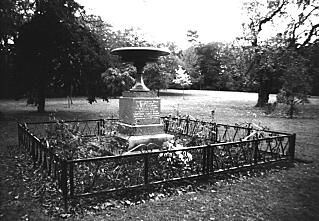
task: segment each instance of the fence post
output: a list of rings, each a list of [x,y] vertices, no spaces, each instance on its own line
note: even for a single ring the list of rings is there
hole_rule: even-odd
[[[216,138],[215,139],[215,143],[219,142],[218,141],[218,126],[219,125],[215,124],[215,134]]]
[[[167,133],[168,133],[169,123],[169,119],[165,117],[164,120],[164,132]]]
[[[212,174],[214,169],[213,166],[213,148],[215,147],[209,146],[208,145],[209,150],[208,148],[208,157],[207,164],[208,174]]]
[[[33,167],[36,167],[36,145],[35,141],[32,136],[32,135],[29,134],[29,138],[31,141],[31,148],[32,146],[31,154],[33,161]]]
[[[40,168],[41,168],[43,161],[43,148],[41,147],[43,147],[42,143],[38,142],[37,141],[38,145],[38,164]]]
[[[61,160],[61,185],[60,185],[62,192],[63,199],[64,203],[64,208],[66,212],[68,209],[68,196],[67,179],[67,165],[68,165],[66,160]]]
[[[98,121],[97,122],[97,135],[100,136],[101,135],[101,131],[100,130],[101,126],[100,123],[101,125],[101,120],[100,120]]]
[[[104,119],[100,119],[97,123],[98,129],[98,136],[101,136],[105,134],[105,120]]]
[[[185,135],[188,135],[189,129],[189,123],[190,119],[189,114],[186,118],[186,131]]]
[[[289,148],[288,152],[289,156],[291,162],[294,162],[295,154],[295,147],[296,135],[295,133],[291,135],[290,135],[288,139],[289,141]]]
[[[257,165],[258,161],[258,141],[254,141],[252,142],[254,154],[254,164]]]
[[[102,133],[101,131],[102,134],[100,135],[105,135],[106,132],[105,119],[102,119]],[[111,123],[112,123],[112,122],[111,121]]]
[[[214,122],[215,120],[215,110],[211,110],[211,122]]]
[[[149,159],[147,154],[145,154],[144,157],[144,184],[147,185],[149,184],[148,169],[149,171]]]
[[[74,195],[74,164],[72,163],[69,164],[69,168],[70,184],[70,196],[73,197]]]
[[[208,171],[207,156],[208,154],[207,147],[205,147],[202,149],[203,151],[202,168],[204,170],[202,171],[204,175],[207,175]]]
[[[42,166],[44,170],[47,170],[47,158],[48,158],[47,154],[47,150],[43,144],[42,143],[43,147],[43,165]]]

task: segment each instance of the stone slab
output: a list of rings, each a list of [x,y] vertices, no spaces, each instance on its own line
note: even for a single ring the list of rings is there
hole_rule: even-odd
[[[148,135],[134,136],[130,136],[123,134],[117,134],[117,135],[119,138],[127,140],[129,144],[129,150],[136,146],[140,144],[146,144],[153,143],[157,145],[162,146],[164,142],[165,142],[174,138],[174,135],[168,134],[162,133],[164,134]]]
[[[130,136],[149,135],[153,135],[165,133],[164,132],[163,124],[158,124],[140,125],[133,125],[127,124],[120,122],[118,122],[118,129],[117,129],[119,133],[124,134]]]
[[[155,124],[159,124],[160,122],[160,98],[152,97],[121,97],[119,100],[119,118],[120,122],[132,125],[140,125]]]

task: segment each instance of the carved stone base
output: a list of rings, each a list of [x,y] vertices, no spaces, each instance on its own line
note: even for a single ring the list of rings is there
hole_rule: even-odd
[[[118,133],[118,137],[128,141],[129,145],[129,150],[140,144],[146,144],[153,143],[157,145],[162,146],[163,142],[170,140],[174,138],[174,136],[169,134],[165,134],[164,131],[163,124],[161,124],[160,113],[160,98],[156,97],[156,93],[151,91],[147,92],[143,91],[129,91],[123,92],[123,96],[119,100],[119,114]]]

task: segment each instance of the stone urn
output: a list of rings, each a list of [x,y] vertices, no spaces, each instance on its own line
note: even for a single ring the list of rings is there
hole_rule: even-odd
[[[151,47],[124,47],[112,50],[111,54],[120,56],[121,60],[124,62],[132,63],[136,68],[135,85],[128,91],[123,92],[122,96],[119,100],[119,111],[118,136],[128,141],[129,145],[129,149],[133,149],[140,144],[148,144],[152,143],[160,146],[164,142],[173,138],[173,135],[165,134],[160,118],[161,108],[160,98],[157,97],[155,92],[149,90],[144,83],[143,78],[143,70],[146,64],[152,62],[156,62],[160,56],[165,56],[170,54],[168,50]]]

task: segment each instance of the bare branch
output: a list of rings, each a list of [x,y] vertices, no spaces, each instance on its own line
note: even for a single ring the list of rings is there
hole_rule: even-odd
[[[302,46],[306,46],[310,41],[312,37],[316,34],[317,29],[319,29],[319,23],[317,24],[313,26],[312,26],[311,30],[310,30],[308,35],[306,39],[302,44]]]
[[[312,15],[312,14],[315,10],[319,9],[319,6],[314,7],[305,17],[304,15],[304,19],[300,21],[302,22],[300,23],[302,23],[307,20],[310,15]]]
[[[262,25],[265,24],[273,19],[273,17],[275,17],[282,9],[285,4],[287,4],[287,1],[284,0],[278,8],[274,11],[267,17],[266,17],[259,22],[258,28],[258,32],[260,32],[262,29]]]

